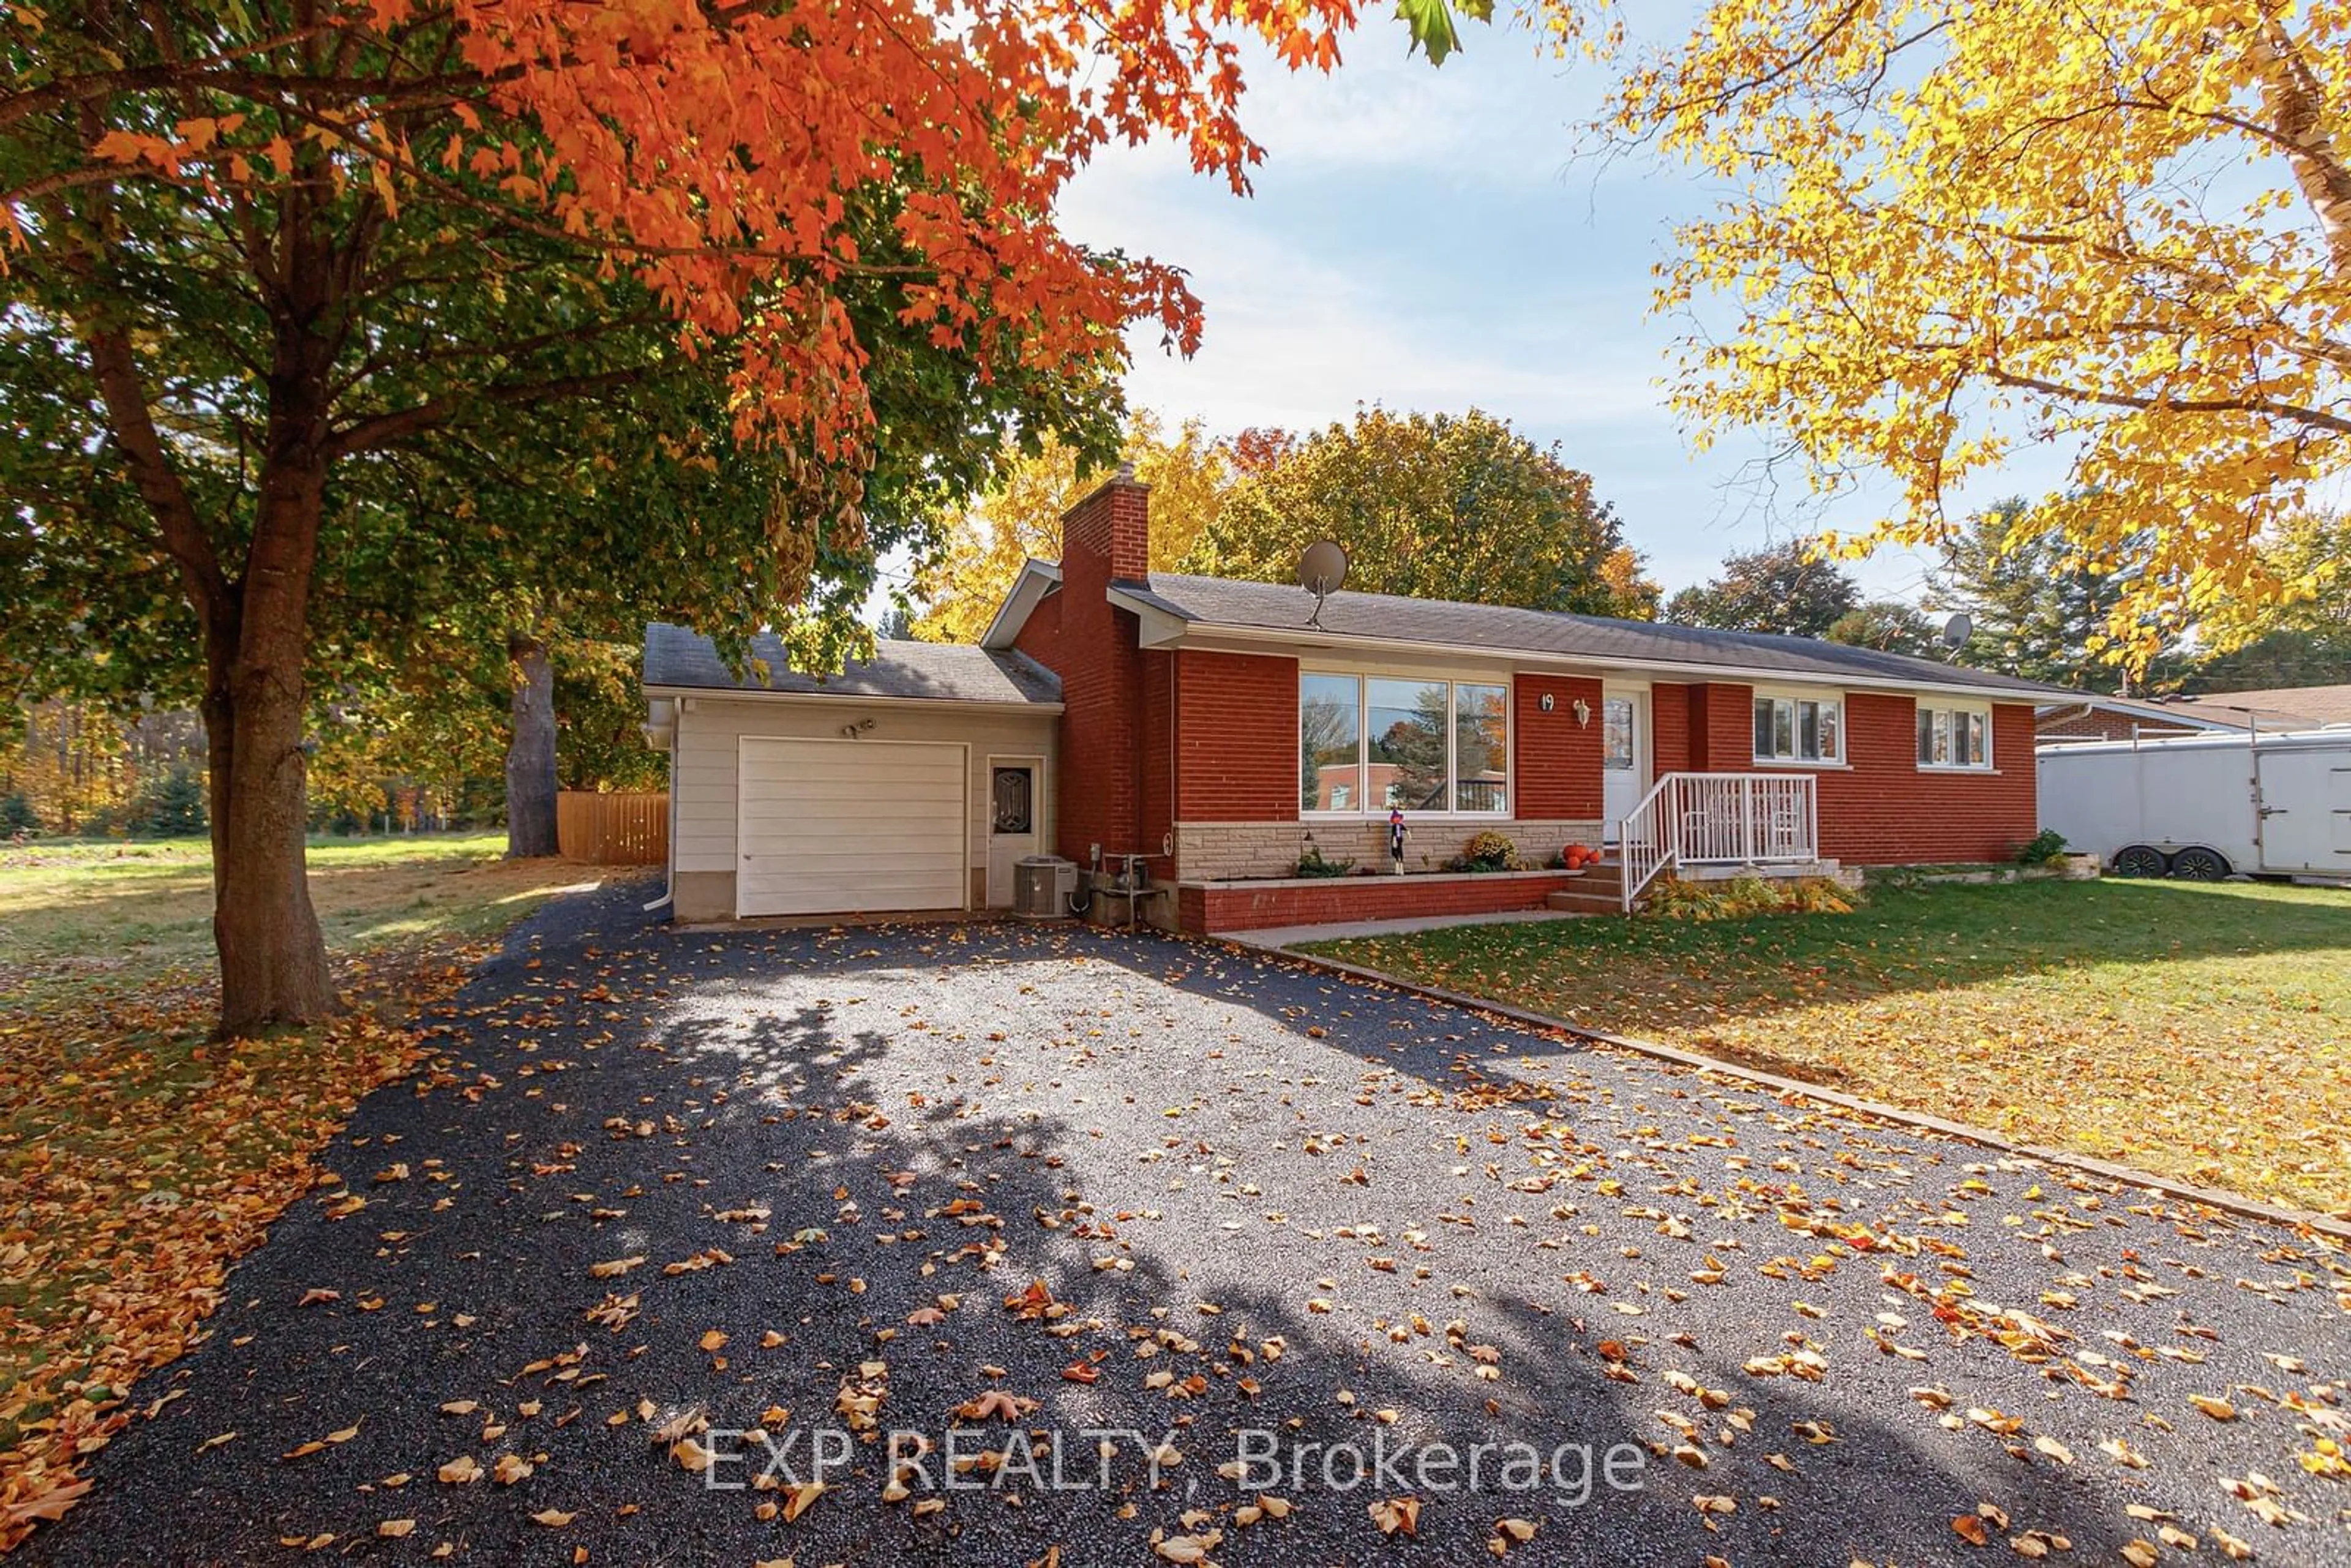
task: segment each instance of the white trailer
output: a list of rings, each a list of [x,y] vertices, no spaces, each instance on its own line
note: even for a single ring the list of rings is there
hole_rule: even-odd
[[[2095,853],[2117,874],[2215,880],[2233,874],[2351,878],[2351,728],[2270,734],[2206,734],[2152,740],[2044,745],[2037,753],[2039,821],[2064,835],[2071,850]]]

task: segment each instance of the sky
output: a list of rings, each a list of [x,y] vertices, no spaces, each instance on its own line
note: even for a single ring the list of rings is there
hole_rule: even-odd
[[[1198,415],[1216,434],[1268,423],[1301,431],[1348,419],[1360,403],[1437,413],[1479,406],[1588,471],[1667,591],[1707,580],[1724,556],[1831,524],[1851,528],[1878,515],[1867,492],[1816,512],[1795,474],[1774,499],[1748,481],[1764,442],[1741,432],[1698,455],[1665,405],[1660,385],[1686,323],[1649,314],[1651,268],[1670,244],[1673,225],[1708,211],[1708,188],[1679,167],[1646,160],[1601,161],[1582,151],[1575,127],[1591,114],[1603,81],[1597,67],[1545,60],[1527,33],[1465,24],[1465,49],[1437,68],[1405,52],[1404,29],[1374,6],[1335,73],[1292,75],[1257,55],[1243,103],[1243,123],[1269,152],[1246,199],[1190,171],[1186,156],[1168,146],[1109,150],[1080,175],[1062,203],[1062,228],[1075,238],[1181,265],[1206,308],[1206,342],[1188,361],[1164,353],[1155,325],[1134,331],[1128,401],[1176,421]],[[1890,549],[1853,568],[1870,594],[1917,599],[1927,560]],[[2042,489],[2047,476],[2019,475],[2014,488]]]

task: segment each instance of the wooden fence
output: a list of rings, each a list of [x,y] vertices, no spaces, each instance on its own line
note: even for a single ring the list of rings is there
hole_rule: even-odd
[[[557,800],[559,851],[566,859],[605,864],[657,864],[666,861],[668,850],[668,794],[657,792],[624,793],[620,792],[560,791]]]

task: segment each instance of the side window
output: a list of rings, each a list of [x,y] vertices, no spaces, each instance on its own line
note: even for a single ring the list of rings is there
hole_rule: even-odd
[[[1842,698],[1757,695],[1753,702],[1753,758],[1759,762],[1837,763],[1842,761]]]
[[[1990,711],[1979,706],[1931,706],[1922,703],[1917,709],[1917,758],[1919,768],[1990,769]]]

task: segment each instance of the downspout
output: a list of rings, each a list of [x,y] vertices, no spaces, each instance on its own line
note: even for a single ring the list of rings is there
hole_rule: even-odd
[[[659,897],[643,905],[643,912],[652,913],[670,906],[674,899],[677,834],[678,794],[676,787],[679,730],[682,726],[683,707],[681,704],[673,718],[667,757],[667,814],[664,864],[664,890]]]

